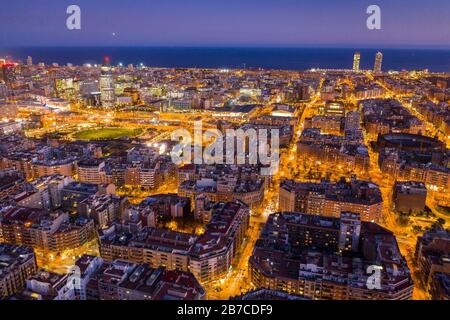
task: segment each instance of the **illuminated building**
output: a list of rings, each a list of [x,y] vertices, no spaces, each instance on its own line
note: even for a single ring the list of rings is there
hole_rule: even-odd
[[[41,203],[45,204],[41,207],[44,209],[56,209],[62,206],[62,189],[67,185],[72,182],[73,182],[72,178],[59,175],[54,175],[50,176],[46,176],[39,178],[35,180],[31,183],[33,187],[40,195],[40,199],[47,199]],[[48,204],[47,206],[45,205],[46,201]]]
[[[320,92],[320,96],[321,100],[326,101],[333,101],[337,97],[336,88],[335,84],[334,83],[327,80],[325,80]]]
[[[219,203],[213,208],[212,218],[205,229],[205,233],[199,237],[190,251],[190,271],[194,274],[197,279],[203,283],[215,280],[226,275],[244,240],[249,224],[250,212],[248,206],[238,200],[237,202]]]
[[[113,221],[121,218],[123,213],[126,201],[127,201],[125,197],[121,198],[116,196],[110,195],[92,195],[82,201],[78,204],[77,211],[80,216],[83,216],[94,220],[96,225],[100,227],[108,225]]]
[[[185,218],[189,216],[191,212],[191,202],[189,198],[184,198],[177,194],[157,194],[146,198],[139,206],[148,207],[154,209],[157,215],[166,217],[169,216],[173,218]]]
[[[360,52],[356,52],[354,55],[353,67],[353,71],[355,72],[359,72],[360,70],[360,61],[361,57]]]
[[[146,163],[148,164],[138,163],[130,164],[126,169],[124,177],[126,186],[141,187],[149,190],[157,188],[159,186],[162,179],[162,175],[159,169],[160,167],[159,162],[153,163]]]
[[[206,298],[206,293],[204,289],[198,282],[193,275],[187,272],[172,270],[167,270],[164,268],[153,268],[148,264],[141,264],[133,263],[121,260],[105,261],[96,257],[84,255],[74,263],[80,268],[82,274],[80,294],[80,300],[202,300]]]
[[[188,164],[178,168],[177,173],[177,182],[180,186],[183,182],[188,181],[193,181],[196,179],[196,175],[198,175],[198,170],[196,165],[192,164]]]
[[[375,60],[374,69],[374,73],[381,73],[382,69],[383,54],[381,52],[377,52]]]
[[[394,179],[409,181],[416,181],[424,183],[433,190],[448,190],[450,187],[450,168],[448,168],[449,161],[446,155],[448,151],[445,144],[439,140],[425,136],[410,134],[394,134],[380,135],[377,142],[377,146],[379,150],[379,157],[378,161],[380,169],[385,173],[390,175]]]
[[[367,133],[377,135],[391,133],[405,133],[418,134],[425,131],[426,127],[425,123],[417,118],[396,99],[369,99],[361,102],[362,106],[363,123],[366,129]]]
[[[14,244],[25,245],[52,252],[61,252],[68,249],[75,249],[92,240],[95,235],[94,221],[86,218],[71,218],[68,213],[59,211],[50,213],[41,210],[28,208],[9,206],[0,207],[0,232],[4,242]]]
[[[54,175],[52,176],[47,176],[39,178],[30,183],[24,188],[16,193],[11,197],[18,206],[20,206],[32,209],[43,209],[47,210],[56,209],[60,207],[62,203],[61,189],[73,180],[71,178],[58,175]]]
[[[341,132],[342,122],[342,118],[337,116],[323,116],[317,115],[310,118],[306,118],[304,127],[307,129],[310,128],[319,129],[324,133],[339,133]]]
[[[22,174],[15,170],[9,169],[11,170],[0,170],[0,199],[3,199],[10,195],[12,195],[16,193],[23,188],[25,181]]]
[[[212,202],[225,201],[241,200],[252,208],[259,207],[263,201],[265,188],[267,184],[266,177],[260,175],[260,168],[257,166],[241,166],[219,165],[214,166],[202,165],[187,165],[180,168],[178,172],[178,191],[180,196],[191,198],[193,204],[196,197],[202,194],[206,195]]]
[[[240,91],[240,95],[255,97],[257,96],[261,96],[261,89],[247,88],[241,88]]]
[[[111,184],[99,184],[101,185],[86,183],[76,182],[72,182],[66,185],[65,185],[61,192],[62,196],[62,208],[66,210],[72,211],[76,211],[79,204],[84,200],[90,196],[95,195],[100,195],[109,194],[107,195],[115,194],[115,185]]]
[[[450,231],[437,228],[425,232],[422,236],[417,239],[415,254],[415,258],[421,278],[426,289],[431,294],[433,299],[446,300],[450,295],[449,288],[450,266],[449,249],[450,251]]]
[[[196,99],[189,99],[186,98],[182,99],[171,99],[169,102],[169,107],[170,107],[174,110],[184,110],[182,111],[190,110],[195,108],[199,105],[199,101]]]
[[[83,80],[85,81],[80,81],[79,88],[80,93],[83,95],[89,95],[95,93],[97,93],[99,89],[99,85],[98,81],[90,80]]]
[[[56,174],[63,175],[70,178],[74,172],[75,166],[78,156],[72,152],[63,152],[62,148],[53,147],[51,148],[39,144],[37,150],[32,150],[28,146],[26,153],[25,151],[17,150],[17,152],[11,151],[2,155],[3,168],[15,168],[23,173],[27,179],[34,179],[38,177],[50,176]]]
[[[345,118],[345,131],[352,130],[359,130],[361,127],[360,122],[360,118],[361,116],[359,112],[348,112]]]
[[[36,260],[33,248],[29,247],[7,244],[0,244],[0,300],[3,298],[7,298],[21,291],[25,285],[26,279],[33,275],[37,270]]]
[[[150,227],[138,228],[143,224],[129,221],[127,225],[122,225],[114,224],[109,228],[102,230],[100,237],[100,249],[101,257],[107,260],[121,259],[138,263],[147,263],[152,267],[157,268],[161,266],[174,270],[189,271],[189,259],[188,254],[189,250],[194,243],[197,237],[194,235]],[[133,225],[137,226],[134,229]]]
[[[203,194],[209,197],[213,201],[240,200],[252,208],[256,208],[260,206],[264,198],[264,194],[265,188],[264,181],[260,180],[251,181],[251,180],[244,181],[244,180],[239,181],[229,177],[222,177],[216,181],[206,178],[195,181],[186,181],[179,185],[178,192],[180,196],[191,198],[193,204],[196,198],[196,197]]]
[[[74,98],[75,95],[74,82],[73,78],[62,78],[58,79],[55,79],[55,89],[57,94],[59,98],[70,100]]]
[[[147,263],[154,268],[162,266],[172,270],[191,271],[200,282],[204,283],[216,280],[226,275],[242,244],[249,225],[250,210],[247,205],[240,201],[233,202],[220,202],[211,207],[211,221],[206,225],[204,234],[200,236],[192,234],[176,232],[168,230],[148,227],[139,229],[138,225],[133,226],[129,223],[122,226],[116,224],[102,231],[100,238],[100,250],[102,258],[107,260],[122,259],[138,263]],[[138,229],[130,232],[132,228]]]
[[[109,58],[106,57],[103,65],[101,69],[101,72],[99,84],[101,95],[101,103],[104,108],[110,108],[114,107],[116,98],[115,97],[115,89],[113,76],[111,73],[109,65]]]
[[[27,66],[33,66],[33,60],[31,56],[28,56],[27,59]]]
[[[77,166],[77,171],[78,181],[86,183],[99,184],[105,183],[106,181],[104,170],[105,166],[105,161],[100,159],[89,159],[83,160],[78,162],[76,168]]]
[[[54,300],[58,301],[63,300],[75,300],[75,294],[74,285],[69,282],[70,278],[70,274],[59,274],[42,269],[26,280],[26,288],[21,292],[12,298],[14,300]]]
[[[419,100],[414,100],[411,106],[425,118],[429,122],[433,124],[436,128],[440,128],[445,135],[450,136],[450,117],[446,111],[446,104],[441,104],[435,103],[427,99],[423,100],[421,99]]]
[[[123,95],[132,99],[132,103],[135,104],[137,104],[138,103],[140,99],[139,92],[136,88],[125,88],[123,92]]]
[[[167,219],[168,217],[175,218],[187,218],[191,212],[191,203],[190,199],[181,197],[176,194],[170,193],[168,194],[158,194],[147,198],[139,204],[137,205],[128,206],[122,213],[121,219],[126,221],[132,224],[139,225],[139,227],[158,227],[158,219]]]
[[[311,299],[340,300],[408,300],[412,298],[413,282],[405,258],[401,255],[394,233],[374,223],[361,221],[358,214],[344,212],[338,217],[328,217],[290,212],[271,214],[257,242],[249,263],[251,281],[256,287],[284,291],[291,294],[297,294]],[[379,288],[368,287],[368,279],[372,272],[368,272],[368,268],[375,265],[381,267],[381,279]]]
[[[203,194],[201,194],[195,198],[195,208],[194,215],[195,219],[199,221],[203,221],[206,225],[211,219],[212,215],[212,208],[213,204],[207,196]]]
[[[31,155],[23,153],[24,152],[18,152],[17,154],[13,155],[10,154],[8,158],[3,156],[2,163],[3,168],[14,168],[19,171],[23,173],[26,179],[31,179],[35,177],[33,166],[32,162],[33,158]]]
[[[150,190],[155,189],[164,184],[171,177],[175,174],[175,167],[170,158],[160,154],[159,150],[166,145],[162,144],[157,147],[149,147],[145,145],[141,145],[134,147],[127,152],[126,161],[116,164],[111,165],[112,173],[111,181],[120,180],[118,186],[123,185],[142,188],[146,190]],[[116,176],[120,173],[120,177]]]
[[[320,183],[302,183],[289,180],[283,181],[280,185],[279,203],[281,211],[296,212],[304,212],[308,214],[313,214],[331,217],[339,217],[342,211],[346,211],[358,213],[364,221],[377,221],[381,218],[382,206],[382,199],[381,192],[378,186],[371,182],[353,179],[347,182],[343,177],[339,182],[335,183],[324,181]]]
[[[344,103],[334,101],[332,102],[328,102],[325,106],[324,110],[324,114],[327,116],[335,116],[344,117],[345,115],[345,108],[343,104]]]
[[[41,177],[53,175],[57,174],[62,175],[70,178],[73,174],[76,161],[74,158],[66,158],[66,159],[42,161],[34,161],[33,166],[34,172],[36,177]]]
[[[276,118],[294,118],[296,115],[296,109],[293,107],[289,105],[278,104],[274,106],[270,115]]]
[[[368,149],[364,142],[363,135],[361,130],[346,130],[344,136],[337,135],[321,134],[321,129],[305,129],[302,133],[297,144],[297,154],[300,159],[310,160],[313,159],[325,165],[336,165],[354,170],[363,171],[368,171],[370,167],[370,159]]]
[[[381,86],[377,84],[372,83],[368,85],[359,85],[355,87],[354,94],[355,98],[359,100],[371,99],[378,98],[382,98],[385,93],[385,90]]]

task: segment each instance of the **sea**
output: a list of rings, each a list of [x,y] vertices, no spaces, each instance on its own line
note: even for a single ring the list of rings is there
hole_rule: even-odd
[[[193,68],[221,68],[225,69],[240,68],[255,68],[289,70],[330,69],[352,69],[354,51],[359,51],[361,55],[361,69],[373,69],[376,51],[381,51],[383,55],[383,71],[420,70],[427,69],[433,72],[450,72],[450,50],[406,49],[369,49],[347,48],[285,48],[227,47],[27,47],[19,48],[0,48],[0,57],[9,56],[16,60],[26,61],[27,56],[32,56],[34,63],[43,62],[47,64],[56,63],[63,65],[70,63],[74,65],[81,65],[86,63],[99,64],[103,62],[103,57],[108,56],[114,65],[121,63],[125,66],[129,64],[139,65],[143,64],[150,67]]]

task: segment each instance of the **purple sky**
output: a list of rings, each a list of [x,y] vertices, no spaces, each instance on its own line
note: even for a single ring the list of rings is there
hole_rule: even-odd
[[[139,45],[228,46],[234,45],[265,46],[319,46],[398,47],[441,47],[450,48],[450,0],[248,0],[92,0],[38,0],[2,1],[0,13],[0,47],[49,45],[62,46],[102,45],[109,46]],[[66,7],[71,4],[80,5],[82,12],[82,31],[70,31],[66,29]],[[366,8],[373,3],[382,8],[382,31],[371,31],[366,28]]]

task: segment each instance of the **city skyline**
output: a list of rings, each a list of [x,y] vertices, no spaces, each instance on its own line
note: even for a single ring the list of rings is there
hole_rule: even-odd
[[[108,57],[112,66],[126,66],[131,64],[137,66],[174,68],[178,67],[185,68],[229,69],[244,68],[255,68],[289,70],[332,69],[350,69],[355,66],[355,60],[351,61],[351,55],[360,54],[359,67],[363,70],[375,70],[377,55],[381,54],[380,59],[384,71],[419,70],[428,70],[434,72],[450,72],[450,51],[429,50],[365,49],[355,50],[351,49],[273,48],[211,48],[148,47],[135,48],[125,47],[114,47],[70,48],[58,47],[52,48],[40,47],[32,48],[28,47],[6,50],[0,50],[0,56],[4,57],[11,62],[21,62],[26,63],[30,57],[35,64],[60,65],[101,65],[104,57]]]
[[[30,54],[23,62],[0,58],[0,247],[13,263],[3,270],[9,274],[19,272],[23,277],[16,281],[3,279],[8,288],[3,297],[21,300],[37,299],[64,300],[140,300],[171,299],[176,286],[186,299],[204,300],[251,299],[258,296],[288,299],[383,299],[405,300],[448,299],[446,261],[435,260],[434,246],[448,242],[450,163],[450,75],[426,70],[387,72],[382,51],[372,55],[369,69],[360,68],[361,53],[357,50],[346,57],[348,67],[305,71],[248,68],[223,69],[185,68],[155,68],[144,65],[116,64],[106,55],[102,64],[65,65],[36,63]],[[159,286],[135,287],[136,280],[157,281]],[[70,283],[84,267],[91,271],[80,276],[78,290]],[[116,273],[112,292],[100,284]],[[330,281],[328,274],[338,268],[338,276]],[[319,290],[311,290],[311,285],[328,283]],[[272,247],[272,235],[280,237]],[[62,285],[49,284],[49,277]],[[30,254],[17,256],[16,250]],[[436,253],[445,256],[446,248]],[[34,283],[51,287],[35,287]]]
[[[0,233],[0,301],[86,301],[172,301],[155,305],[168,316],[214,319],[218,316],[272,318],[286,305],[299,309],[298,300],[450,300],[450,57],[449,0],[418,1],[358,0],[337,1],[255,0],[208,1],[204,0],[133,1],[124,5],[122,1],[41,1],[33,7],[23,0],[3,4],[0,14]]]

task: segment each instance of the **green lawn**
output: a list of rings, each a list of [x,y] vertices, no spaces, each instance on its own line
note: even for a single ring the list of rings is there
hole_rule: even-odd
[[[142,133],[142,129],[138,129],[116,128],[101,128],[99,129],[93,129],[81,131],[74,134],[73,137],[74,139],[83,140],[107,140],[116,139],[124,137],[128,137],[132,138],[137,136]]]

